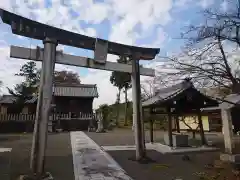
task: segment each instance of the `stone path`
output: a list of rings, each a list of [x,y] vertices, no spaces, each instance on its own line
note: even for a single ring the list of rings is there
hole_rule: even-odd
[[[133,180],[126,173],[112,158],[91,139],[83,132],[79,131],[75,131],[77,132],[72,132],[70,133],[71,139],[72,150],[74,170],[75,180]]]

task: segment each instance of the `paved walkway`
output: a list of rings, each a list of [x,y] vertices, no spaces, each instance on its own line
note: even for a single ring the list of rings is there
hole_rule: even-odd
[[[71,140],[73,160],[75,180],[132,180],[120,166],[103,150],[91,139],[83,132],[79,131],[75,132],[71,132]]]

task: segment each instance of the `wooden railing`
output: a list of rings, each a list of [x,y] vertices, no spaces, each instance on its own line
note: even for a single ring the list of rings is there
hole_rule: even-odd
[[[57,120],[89,120],[94,118],[94,114],[92,113],[81,113],[78,115],[74,116],[73,117],[71,113],[55,113],[50,115],[50,120],[54,121]],[[34,121],[35,119],[35,114],[0,114],[0,122],[3,121]]]
[[[29,114],[0,114],[0,121],[31,121],[35,119],[35,115]]]

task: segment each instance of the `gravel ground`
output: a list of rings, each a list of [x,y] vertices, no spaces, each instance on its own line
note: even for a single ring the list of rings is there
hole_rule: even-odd
[[[110,151],[108,152],[131,177],[136,180],[144,180],[148,179],[153,180],[173,180],[177,179],[188,180],[199,180],[199,177],[195,174],[198,172],[204,172],[204,164],[210,163],[219,155],[215,153],[201,154],[190,154],[190,161],[183,161],[182,159],[183,155],[164,155],[155,151],[147,151],[147,156],[156,162],[145,164],[140,164],[134,161],[128,160],[135,155],[135,151]]]
[[[46,159],[46,171],[50,172],[56,180],[69,180],[74,179],[72,159],[71,145],[70,142],[69,133],[62,133],[60,134],[50,134],[49,136],[46,154],[47,154]],[[13,135],[7,134],[3,134],[5,135],[0,135],[0,147],[8,148],[12,148],[11,159],[11,167],[10,171],[12,180],[16,180],[17,177],[22,174],[28,173],[29,171],[30,152],[32,140],[32,135],[30,134]],[[6,163],[6,157],[0,157],[5,161],[1,161],[0,164]],[[0,173],[0,180],[4,180],[4,176]]]
[[[134,140],[133,131],[130,129],[125,128],[127,129],[115,129],[106,133],[104,133],[86,132],[87,135],[93,139],[97,143],[102,146],[125,145],[135,145]],[[211,133],[205,132],[205,136],[208,142],[213,145],[224,150],[224,145],[223,136],[219,133]],[[163,142],[163,138],[164,134],[167,134],[167,131],[154,131],[154,142]],[[236,145],[240,153],[240,136],[235,136],[234,139]],[[145,133],[145,137],[146,142],[150,142],[150,134],[148,130],[146,130]],[[200,135],[196,133],[196,138],[200,140]],[[192,133],[188,133],[190,139],[191,137],[192,139]]]
[[[212,152],[188,153],[190,161],[185,159],[183,154],[170,154],[164,155],[158,152],[154,151],[147,151],[147,156],[156,162],[145,164],[140,164],[128,159],[135,156],[135,151],[107,151],[119,164],[134,180],[147,180],[145,179],[157,180],[161,179],[168,180],[180,179],[185,180],[200,180],[199,174],[208,174],[215,173],[215,169],[210,170],[205,166],[210,164],[214,164],[214,162],[219,160],[220,154],[219,152]],[[128,129],[117,129],[104,133],[92,133],[86,132],[87,135],[94,140],[97,144],[101,146],[126,145],[133,145],[134,141],[133,132]],[[221,136],[207,133],[207,139],[216,142],[221,147],[223,140],[222,140]],[[154,135],[155,142],[162,142],[164,132],[156,131]],[[146,131],[146,142],[149,142],[149,133],[150,132]],[[232,175],[231,169],[227,174],[226,177]],[[225,179],[228,180],[229,178]],[[230,178],[232,180],[234,179]]]
[[[130,129],[115,129],[112,131],[110,131],[106,133],[85,132],[89,137],[93,139],[96,143],[102,146],[108,146],[119,145],[133,145],[135,144],[134,139],[134,135],[132,130]],[[164,132],[160,131],[158,131],[154,133],[154,141],[159,142],[157,141],[162,141]],[[145,132],[146,142],[148,142],[150,141],[149,132],[147,131]]]
[[[204,165],[214,160],[219,158],[219,153],[215,152],[211,152],[195,154],[193,152],[190,156],[190,161],[185,161],[182,159],[183,155],[164,155],[155,151],[148,151],[147,155],[157,162],[146,164],[142,164],[129,160],[129,158],[135,156],[135,151],[109,151],[109,153],[134,180],[143,180],[147,179],[156,180],[162,179],[167,180],[179,178],[186,180],[194,180],[199,178],[193,173],[204,171]],[[50,134],[48,141],[46,163],[46,170],[50,172],[56,180],[73,180],[74,176],[72,160],[71,144],[70,140],[69,133],[60,133],[58,134]],[[11,179],[14,180],[20,175],[29,172],[29,159],[32,140],[32,134],[5,134],[0,136],[0,147],[13,148],[11,155],[12,162],[11,163]],[[86,134],[101,146],[114,145],[134,145],[134,139],[133,132],[129,129],[116,129],[106,133],[92,133],[86,132]],[[154,134],[154,138],[156,142],[162,141],[164,132],[156,131]],[[207,135],[207,139],[215,140],[219,142],[223,140],[215,135]],[[6,158],[0,155],[0,166],[7,163]],[[149,133],[147,130],[146,135],[146,142],[149,142]],[[0,180],[4,180],[5,177],[0,173]]]

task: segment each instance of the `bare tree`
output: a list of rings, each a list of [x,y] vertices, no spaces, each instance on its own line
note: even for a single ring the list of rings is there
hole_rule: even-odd
[[[201,25],[190,25],[185,33],[181,33],[181,37],[186,40],[186,43],[182,53],[168,58],[168,60],[163,66],[171,71],[161,79],[169,82],[169,77],[171,81],[175,81],[189,77],[199,86],[204,87],[218,87],[230,89],[234,93],[240,93],[240,73],[239,68],[240,62],[237,56],[239,54],[240,40],[239,32],[240,26],[240,4],[239,0],[232,0],[229,5],[228,11],[224,12],[219,10],[211,9],[205,10],[202,14],[205,20]]]
[[[158,88],[159,89],[161,85],[162,84],[158,83],[157,78],[159,77],[155,77],[153,78],[148,78],[141,82],[141,96],[143,101],[148,99],[152,97],[156,94]]]
[[[188,127],[188,129],[192,132],[192,136],[195,140],[196,136],[196,131],[197,131],[199,127],[199,123],[196,116],[189,116],[188,118],[190,118],[190,120],[188,119],[187,118],[186,116],[181,116],[180,118],[179,116],[179,121],[183,123],[184,125]],[[196,126],[195,128],[192,126]]]

